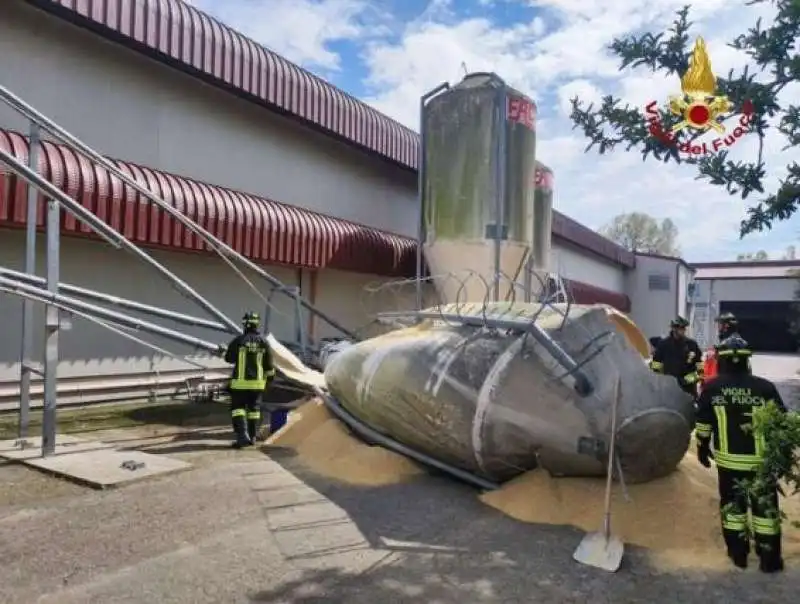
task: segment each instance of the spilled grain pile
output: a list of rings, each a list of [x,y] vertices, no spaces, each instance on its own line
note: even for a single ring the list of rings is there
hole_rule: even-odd
[[[355,485],[374,486],[397,484],[421,473],[422,469],[413,462],[382,447],[367,445],[351,435],[343,424],[330,414],[323,403],[315,399],[308,402],[290,414],[290,419],[286,426],[266,440],[267,447],[278,447],[293,450],[301,461],[313,471],[328,478]]]
[[[620,486],[615,484],[612,502],[612,531],[626,543],[652,549],[665,566],[717,566],[724,561],[724,548],[720,532],[719,505],[716,470],[702,467],[691,454],[687,454],[677,470],[665,478],[628,487],[630,501],[625,501]],[[552,478],[544,471],[538,470],[527,473],[508,483],[500,489],[481,496],[481,501],[523,522],[572,526],[588,531],[598,531],[601,525],[604,501],[605,480],[593,478]],[[784,544],[785,558],[800,558],[800,531],[786,525]],[[791,519],[800,520],[800,496],[782,500],[782,507]],[[702,555],[714,551],[712,556]]]
[[[661,569],[721,569],[729,567],[720,533],[719,506],[716,470],[701,467],[692,454],[687,455],[676,471],[664,479],[628,486],[630,501],[625,501],[620,486],[615,484],[612,502],[612,531],[626,543],[650,549],[650,562]],[[291,449],[308,468],[321,475],[352,485],[379,486],[405,482],[424,471],[412,461],[380,447],[366,445],[349,433],[346,427],[329,413],[324,404],[315,399],[293,411],[288,424],[266,441],[267,447]],[[507,483],[500,489],[479,496],[484,503],[522,522],[570,526],[592,532],[601,528],[605,481],[597,478],[553,478],[542,469],[525,474]],[[784,530],[783,548],[787,562],[800,561],[800,531],[787,525]],[[792,520],[800,520],[800,494],[781,501],[782,508]]]

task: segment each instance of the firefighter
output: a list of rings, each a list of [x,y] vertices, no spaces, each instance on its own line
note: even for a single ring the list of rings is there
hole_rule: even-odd
[[[703,367],[702,356],[699,346],[694,339],[687,337],[686,330],[689,324],[687,320],[680,316],[671,321],[669,335],[661,339],[653,354],[649,367],[655,372],[675,377],[683,390],[694,397]]]
[[[735,316],[731,313],[727,312],[720,315],[714,320],[717,328],[717,342],[721,342],[728,337],[738,333],[738,322]],[[703,369],[703,380],[708,381],[717,375],[717,359],[715,350],[712,346],[706,353]]]
[[[764,436],[752,430],[752,411],[773,402],[784,414],[786,409],[774,383],[751,374],[750,363],[751,352],[746,341],[734,333],[717,346],[719,376],[707,383],[699,398],[695,433],[698,459],[704,467],[709,468],[711,459],[715,460],[718,474],[723,537],[726,543],[728,555],[737,567],[746,568],[750,547],[748,532],[748,507],[751,513],[751,525],[756,552],[760,559],[760,570],[767,573],[777,572],[783,569],[778,501],[777,476],[767,492],[752,493],[742,488],[742,481],[753,478],[763,462]]]
[[[257,313],[249,312],[243,316],[243,333],[232,340],[228,345],[224,353],[224,360],[233,365],[232,376],[230,382],[231,414],[235,440],[232,446],[239,448],[252,445],[256,438],[261,418],[260,405],[262,393],[274,379],[275,371],[271,350],[267,341],[259,332],[260,319]]]

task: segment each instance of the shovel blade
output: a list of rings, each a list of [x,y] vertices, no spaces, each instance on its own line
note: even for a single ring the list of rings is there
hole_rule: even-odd
[[[579,563],[601,569],[610,572],[616,572],[620,567],[624,551],[624,545],[620,539],[612,535],[607,538],[602,532],[586,534],[573,554],[573,559]]]

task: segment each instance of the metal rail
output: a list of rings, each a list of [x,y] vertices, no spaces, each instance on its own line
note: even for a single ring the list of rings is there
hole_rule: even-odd
[[[219,348],[219,344],[211,342],[137,318],[70,297],[54,293],[49,290],[30,285],[0,276],[0,286],[23,298],[28,298],[66,308],[76,310],[110,322],[119,325],[161,336],[174,341],[208,352],[215,353]]]
[[[66,304],[53,300],[51,295],[47,297],[31,294],[23,293],[13,289],[0,282],[0,292],[23,297],[27,301],[33,301],[56,306],[58,309],[98,325],[126,339],[128,339],[142,346],[150,349],[160,354],[188,364],[196,368],[204,370],[209,368],[201,364],[180,356],[172,352],[142,339],[117,327],[111,322],[104,321],[86,312],[81,311]],[[45,292],[49,294],[49,290],[41,290]]]
[[[66,283],[60,282],[57,288],[64,293],[97,302],[104,303],[156,317],[171,320],[184,325],[209,329],[226,333],[230,333],[230,329],[227,325],[209,320],[146,304]],[[38,287],[46,287],[46,280],[38,276],[17,271],[0,266],[0,276]]]
[[[430,467],[446,473],[459,480],[485,490],[493,490],[500,488],[498,484],[462,469],[436,459],[428,455],[415,450],[375,430],[352,415],[335,399],[327,393],[319,391],[317,393],[331,413],[350,428],[367,443],[376,443],[394,452]]]
[[[237,333],[241,331],[239,324],[232,320],[204,298],[188,284],[126,238],[40,175],[26,166],[3,149],[0,149],[0,162],[4,163],[28,183],[36,188],[49,198],[56,200],[63,205],[64,209],[91,228],[106,241],[131,253],[139,259],[153,268],[170,281],[176,288],[182,294],[195,302],[210,314],[225,324],[230,328],[231,333]]]
[[[258,275],[290,298],[295,300],[312,313],[348,337],[358,340],[356,335],[303,298],[286,289],[282,282],[219,239],[122,171],[112,162],[55,123],[5,87],[0,84],[0,99],[32,122],[37,124],[61,142],[82,154],[107,170],[165,212],[199,237],[231,267],[237,274],[263,301],[267,301],[263,295],[231,261],[237,261]]]

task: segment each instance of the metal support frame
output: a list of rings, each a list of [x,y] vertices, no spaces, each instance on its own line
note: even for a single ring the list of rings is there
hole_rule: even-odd
[[[40,302],[49,303],[58,310],[59,307],[69,312],[73,309],[81,313],[87,314],[110,323],[154,334],[208,352],[215,353],[218,349],[219,345],[130,315],[115,311],[55,292],[48,288],[43,288],[5,277],[0,276],[0,287],[18,296]]]
[[[493,235],[494,270],[493,281],[493,302],[499,302],[501,297],[502,264],[501,260],[502,252],[502,242],[506,232],[503,211],[505,207],[506,175],[504,158],[506,154],[507,138],[507,112],[508,96],[506,84],[501,80],[502,85],[497,88],[497,124],[498,132],[495,167],[495,215]]]
[[[425,108],[428,101],[440,93],[450,88],[449,83],[444,82],[421,97],[419,109],[420,121],[420,140],[418,150],[418,231],[416,253],[416,310],[422,310],[423,300],[422,284],[423,280],[423,249],[426,237],[425,226],[425,185],[426,171],[425,167],[426,145]]]
[[[56,417],[57,403],[57,374],[59,358],[59,338],[60,314],[57,306],[48,303],[45,314],[45,336],[43,412],[42,431],[42,457],[55,454],[55,444],[57,421]],[[57,198],[50,198],[47,203],[46,232],[46,279],[48,291],[52,294],[57,294],[60,272],[60,205]]]
[[[322,311],[284,287],[282,282],[268,273],[262,268],[232,248],[141,184],[122,171],[112,162],[52,121],[5,87],[0,84],[0,99],[31,121],[37,123],[54,137],[102,167],[150,201],[200,238],[231,267],[256,294],[263,298],[263,294],[247,278],[235,264],[234,260],[250,270],[269,283],[294,299],[308,310],[345,335],[353,339],[358,339],[356,335]],[[179,279],[173,275],[176,285]],[[202,298],[196,297],[195,301],[200,302]],[[209,312],[213,310],[202,304]],[[215,308],[211,315],[217,316]],[[140,254],[147,255],[136,248]],[[87,212],[96,221],[93,214]],[[237,332],[240,328],[234,324]],[[94,225],[84,219],[90,226]],[[185,289],[189,287],[184,283]]]
[[[280,288],[273,288],[267,297],[267,301],[264,316],[264,329],[268,332],[271,323],[273,306],[272,300],[275,293],[282,293],[286,295],[286,289],[291,291],[290,299],[294,301],[294,323],[295,340],[300,346],[302,361],[306,362],[309,345],[308,338],[304,324],[303,315],[303,305],[299,303],[301,288],[300,286],[283,286]]]
[[[30,398],[33,352],[34,302],[23,299],[20,365],[20,406],[18,422],[18,437],[20,446],[25,448],[29,430],[30,416]],[[26,274],[35,275],[36,271],[36,249],[37,239],[36,234],[38,202],[38,190],[33,186],[28,184],[27,191],[26,239],[24,270]],[[29,132],[29,150],[28,165],[33,172],[38,171],[40,144],[40,130],[38,124],[31,122]]]
[[[152,257],[97,217],[91,212],[66,194],[40,175],[32,171],[5,150],[0,149],[0,162],[5,163],[23,179],[37,188],[48,197],[57,202],[67,211],[89,227],[108,242],[131,253],[146,264],[153,268],[174,285],[177,290],[230,328],[231,333],[239,333],[241,327],[204,298],[190,286]],[[54,207],[57,216],[58,206]]]
[[[109,304],[124,309],[173,321],[187,326],[204,328],[229,334],[231,331],[229,326],[203,318],[185,314],[108,294],[62,282],[60,281],[58,291],[65,294],[75,296],[96,302]],[[2,277],[38,287],[46,287],[46,279],[6,268],[0,266],[0,277]]]

